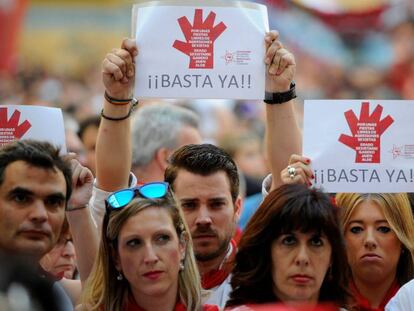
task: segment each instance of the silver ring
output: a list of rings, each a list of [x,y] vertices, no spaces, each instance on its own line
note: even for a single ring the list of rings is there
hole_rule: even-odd
[[[296,175],[296,169],[294,167],[290,166],[288,166],[287,169],[287,171],[291,179],[295,179],[294,178]]]

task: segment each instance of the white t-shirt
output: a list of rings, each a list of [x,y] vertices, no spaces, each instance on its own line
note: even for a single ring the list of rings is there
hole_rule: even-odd
[[[414,280],[411,280],[411,281],[405,284],[388,303],[385,307],[385,311],[413,311],[414,309]]]
[[[262,184],[262,193],[264,199],[269,193],[270,188],[271,190],[272,178],[272,174],[269,174],[263,179]]]
[[[230,282],[231,278],[231,274],[229,274],[229,275],[224,281],[224,282],[217,286],[208,290],[209,292],[208,298],[204,301],[205,304],[216,305],[220,307],[224,307],[229,297],[231,290],[232,290]]]

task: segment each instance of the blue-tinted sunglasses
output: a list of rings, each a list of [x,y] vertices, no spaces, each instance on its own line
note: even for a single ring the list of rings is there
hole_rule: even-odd
[[[145,198],[152,199],[162,198],[167,194],[169,185],[167,182],[151,182],[143,185],[132,188],[125,189],[117,191],[111,194],[107,197],[106,202],[107,209],[112,210],[117,209],[121,209],[131,202],[138,194]]]

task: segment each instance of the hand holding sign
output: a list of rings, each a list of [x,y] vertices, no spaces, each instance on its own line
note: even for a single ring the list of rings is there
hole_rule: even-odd
[[[278,41],[279,35],[278,31],[270,31],[265,35],[266,51],[265,62],[267,66],[266,75],[266,92],[283,92],[288,91],[295,75],[296,67],[295,59],[292,53],[285,49],[280,41]]]
[[[111,53],[107,54],[102,64],[103,76],[103,81],[107,94],[112,97],[118,99],[127,99],[132,98],[135,74],[135,63],[134,59],[138,54],[138,50],[135,41],[131,39],[124,39],[120,49],[113,49]]]
[[[214,51],[214,42],[222,33],[226,29],[226,25],[222,22],[213,27],[216,15],[214,12],[210,12],[204,22],[202,19],[203,9],[195,9],[193,26],[188,20],[187,17],[183,16],[177,20],[186,39],[186,42],[175,40],[173,47],[177,49],[190,57],[190,63],[189,68],[192,69],[198,68],[209,69],[213,69]]]
[[[312,186],[312,179],[314,179],[314,174],[312,169],[309,164],[310,164],[310,159],[306,157],[299,155],[294,154],[290,156],[290,157],[288,166],[282,170],[280,174],[281,180],[283,184],[303,184],[308,186]]]

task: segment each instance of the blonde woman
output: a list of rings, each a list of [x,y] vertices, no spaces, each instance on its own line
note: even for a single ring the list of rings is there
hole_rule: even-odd
[[[201,304],[201,286],[199,274],[194,258],[191,238],[181,211],[168,187],[168,183],[162,182],[156,182],[143,185],[139,187],[117,191],[109,196],[106,202],[106,213],[103,221],[100,248],[93,270],[87,282],[83,293],[81,310],[129,311],[143,310],[152,311],[174,310],[178,311],[191,310],[217,311],[219,307]]]
[[[398,290],[403,285],[414,277],[414,219],[408,198],[405,193],[372,193],[368,194],[350,193],[341,193],[336,195],[336,202],[341,211],[341,220],[347,247],[348,261],[352,274],[351,289],[355,298],[354,308],[361,310],[384,310],[385,306]]]

